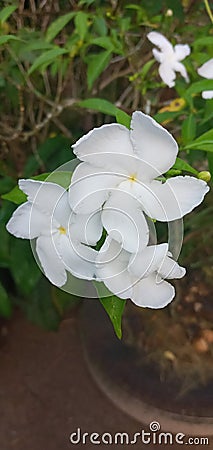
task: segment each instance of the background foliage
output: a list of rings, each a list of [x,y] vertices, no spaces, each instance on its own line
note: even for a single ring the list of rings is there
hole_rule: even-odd
[[[31,320],[49,328],[56,329],[65,310],[77,300],[50,285],[40,272],[32,256],[28,242],[15,239],[6,232],[5,225],[15,207],[9,200],[14,200],[7,192],[16,186],[18,178],[36,176],[44,172],[49,172],[73,157],[70,146],[80,136],[93,127],[115,120],[129,126],[129,116],[136,108],[152,115],[172,133],[179,142],[181,154],[173,169],[173,175],[190,172],[199,177],[199,171],[213,171],[213,100],[203,100],[200,93],[206,89],[213,89],[213,80],[207,80],[197,75],[197,68],[213,56],[213,32],[208,2],[192,0],[95,1],[91,0],[49,1],[22,0],[16,3],[12,1],[0,1],[0,108],[1,112],[0,133],[0,192],[2,196],[0,216],[0,282],[0,315],[10,317],[14,305],[19,305]],[[189,85],[179,76],[174,89],[166,88],[158,74],[158,66],[152,55],[152,47],[146,37],[150,30],[156,30],[164,34],[173,43],[189,43],[192,53],[184,60],[190,79]],[[209,221],[211,208],[206,205],[205,238],[209,244],[211,237]],[[192,234],[195,223],[189,216],[186,227],[188,235]],[[115,316],[117,333],[120,337],[120,324]],[[201,217],[199,225],[201,232],[204,225]],[[208,264],[213,262],[208,254]]]

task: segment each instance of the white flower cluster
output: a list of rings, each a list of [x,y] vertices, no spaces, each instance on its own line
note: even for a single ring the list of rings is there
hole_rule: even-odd
[[[161,50],[153,49],[153,54],[155,58],[159,63],[159,74],[164,83],[171,88],[175,86],[176,72],[180,73],[187,83],[189,82],[189,78],[185,67],[181,61],[190,54],[191,51],[189,45],[185,44],[178,44],[173,47],[172,45],[165,36],[158,32],[153,31],[147,34],[147,38]],[[198,74],[203,77],[207,79],[213,79],[213,58],[208,61],[204,63],[201,67],[197,69]],[[207,91],[203,91],[202,96],[205,99],[213,99],[213,93],[212,89]]]
[[[205,181],[189,176],[177,176],[166,180],[161,175],[168,171],[175,162],[178,151],[178,146],[172,135],[150,117],[137,111],[132,114],[131,129],[115,123],[95,128],[76,142],[72,149],[81,162],[74,171],[68,191],[54,183],[31,180],[19,180],[19,187],[27,196],[27,202],[18,207],[7,225],[7,230],[14,235],[26,239],[36,239],[36,252],[45,275],[53,284],[60,287],[64,286],[67,280],[67,272],[81,279],[102,281],[111,292],[121,298],[130,298],[136,304],[143,307],[158,308],[165,307],[175,296],[174,287],[164,279],[181,278],[185,273],[185,269],[181,267],[173,260],[167,243],[154,245],[150,238],[150,230],[149,223],[153,223],[151,219],[168,222],[181,218],[201,202],[209,189]],[[95,245],[99,242],[99,248]]]

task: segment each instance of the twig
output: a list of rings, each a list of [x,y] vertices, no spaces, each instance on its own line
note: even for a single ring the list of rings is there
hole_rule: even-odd
[[[107,86],[113,81],[121,77],[123,77],[131,73],[132,69],[129,67],[121,71],[115,73],[106,79],[101,82],[100,86],[100,90],[104,89]]]
[[[45,87],[46,93],[47,96],[51,97],[51,89],[48,76],[47,72],[45,71],[42,76],[43,78]]]
[[[73,137],[72,133],[68,129],[57,117],[53,117],[55,118],[52,118],[52,120],[58,128],[60,131],[61,129],[62,134],[69,139],[72,139]]]

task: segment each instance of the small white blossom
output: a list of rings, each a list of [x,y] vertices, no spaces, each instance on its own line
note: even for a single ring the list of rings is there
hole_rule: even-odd
[[[160,63],[159,68],[159,74],[161,78],[170,88],[175,85],[176,73],[174,72],[178,72],[182,75],[186,82],[190,82],[188,76],[185,66],[181,62],[184,58],[190,54],[190,47],[186,44],[184,45],[178,44],[173,47],[172,45],[165,36],[158,32],[153,31],[147,34],[147,38],[155,45],[161,50],[153,49],[153,54],[156,60]]]
[[[181,218],[195,207],[201,203],[209,188],[205,182],[194,177],[188,176],[179,176],[169,179],[165,182],[161,179],[156,179],[171,168],[175,161],[178,151],[178,146],[171,134],[150,117],[137,111],[133,113],[130,130],[120,124],[109,124],[94,129],[78,140],[74,146],[74,152],[78,158],[84,162],[78,165],[73,174],[69,191],[69,199],[71,207],[75,212],[87,214],[102,209],[101,218],[103,226],[112,238],[122,243],[124,249],[133,253],[140,251],[147,246],[149,239],[149,231],[145,215],[154,219],[165,222]]]
[[[211,58],[211,59],[204,63],[201,67],[197,69],[198,74],[203,77],[207,79],[213,80],[213,58]],[[212,99],[213,97],[213,90],[202,91],[202,97],[205,99]]]
[[[100,215],[96,214],[89,217],[85,215],[74,215],[70,207],[68,200],[68,194],[66,190],[57,184],[48,182],[42,182],[34,180],[19,180],[19,188],[27,195],[28,201],[17,208],[13,214],[6,227],[9,232],[17,237],[25,239],[36,239],[36,252],[42,268],[47,278],[55,285],[60,287],[66,284],[67,278],[66,270],[79,278],[91,280],[96,277],[95,260],[98,253],[87,245],[95,245],[100,238],[102,233],[102,226],[100,220]]]
[[[185,268],[181,267],[171,258],[171,254],[168,251],[168,244],[164,244],[148,246],[141,252],[135,254],[131,254],[123,249],[120,244],[108,237],[101,249],[97,257],[96,263],[97,267],[97,273],[99,277],[110,291],[117,296],[123,299],[129,298],[137,305],[142,307],[157,308],[162,308],[172,301],[175,295],[175,290],[173,286],[164,279],[168,279],[177,278],[182,278],[185,274]]]

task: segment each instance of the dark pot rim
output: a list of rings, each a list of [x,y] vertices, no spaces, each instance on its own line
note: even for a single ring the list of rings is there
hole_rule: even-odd
[[[163,385],[160,380],[156,384],[156,376],[150,376],[150,372],[138,366],[137,361],[128,349],[125,348],[124,344],[115,337],[108,317],[99,302],[94,300],[89,301],[87,300],[84,304],[81,311],[81,330],[82,342],[85,358],[90,372],[97,385],[101,390],[117,407],[140,423],[147,425],[154,421],[159,422],[160,426],[163,430],[177,433],[182,432],[187,435],[194,436],[209,436],[213,435],[213,417],[212,404],[213,384],[204,387],[198,391],[193,391],[189,397],[190,401],[194,398],[194,410],[188,410],[184,406],[184,402],[178,402],[174,386]],[[172,411],[168,406],[168,396],[169,402],[174,403]],[[208,400],[208,412],[205,416],[205,405]],[[160,392],[160,398],[155,398],[156,392]],[[205,396],[204,402],[201,406],[203,392]],[[137,371],[135,379],[133,371]],[[144,377],[140,383],[140,376]],[[164,396],[167,401],[163,402]],[[139,370],[142,371],[139,377]],[[164,388],[164,394],[161,392]],[[187,405],[187,397],[185,402]]]

